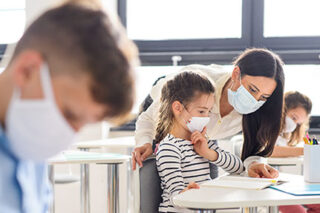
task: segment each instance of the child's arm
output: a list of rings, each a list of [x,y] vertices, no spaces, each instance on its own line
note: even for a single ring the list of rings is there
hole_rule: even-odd
[[[171,197],[187,190],[190,188],[197,188],[198,184],[190,183],[186,188],[185,186],[182,175],[181,168],[181,157],[179,148],[174,145],[175,144],[169,143],[160,143],[158,151],[156,155],[157,165],[158,172],[161,179],[162,184],[164,184],[164,187],[168,189],[170,193]]]
[[[293,157],[302,156],[304,153],[304,148],[302,147],[289,147],[279,146],[275,146],[272,154],[271,157]]]
[[[210,162],[215,164],[223,169],[227,172],[232,173],[242,173],[245,169],[245,168],[240,158],[235,155],[225,151],[221,149],[217,146],[215,141],[209,141],[205,138],[206,128],[201,132],[201,133],[197,131],[192,134],[191,137],[192,142],[194,145],[194,150],[201,156],[209,160]]]
[[[241,173],[246,170],[243,163],[239,157],[229,152],[225,151],[218,147],[217,143],[213,140],[210,140],[209,139],[208,144],[209,149],[216,151],[218,153],[218,157],[217,160],[210,162],[220,167],[224,170],[229,173]]]

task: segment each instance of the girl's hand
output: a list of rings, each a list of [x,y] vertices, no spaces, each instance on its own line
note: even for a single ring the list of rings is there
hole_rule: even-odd
[[[200,187],[197,183],[193,182],[190,182],[186,188],[179,192],[180,193],[182,193],[190,189],[199,189]]]
[[[218,155],[216,151],[209,149],[208,145],[208,141],[206,137],[205,138],[206,130],[206,126],[201,133],[198,131],[193,132],[191,136],[191,143],[192,143],[194,147],[194,151],[201,156],[211,161],[215,161],[218,157]]]

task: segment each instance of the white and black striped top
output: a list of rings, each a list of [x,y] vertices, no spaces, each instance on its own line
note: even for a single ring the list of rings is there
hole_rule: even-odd
[[[183,209],[173,206],[172,197],[178,194],[182,190],[191,182],[201,183],[210,179],[210,170],[209,165],[210,161],[200,156],[193,150],[193,146],[190,141],[178,138],[175,137],[169,134],[160,142],[156,156],[157,167],[159,175],[161,179],[161,186],[163,190],[162,198],[163,200],[159,207],[159,212],[186,212],[186,209]],[[245,169],[242,162],[239,157],[236,156],[219,148],[214,140],[209,140],[208,143],[209,148],[215,150],[218,154],[218,159],[212,163],[220,167],[230,173],[242,173]]]

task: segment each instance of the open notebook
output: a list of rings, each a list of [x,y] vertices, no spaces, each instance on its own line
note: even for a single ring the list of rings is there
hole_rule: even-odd
[[[245,189],[260,190],[268,187],[272,185],[277,185],[289,181],[285,179],[276,179],[258,178],[254,178],[242,176],[236,175],[238,176],[228,175],[226,176],[222,176],[213,180],[208,181],[202,184],[201,185],[201,186],[206,187],[223,187],[232,188]]]

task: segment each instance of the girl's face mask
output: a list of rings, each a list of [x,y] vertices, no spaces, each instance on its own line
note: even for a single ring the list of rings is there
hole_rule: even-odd
[[[210,119],[210,117],[200,117],[192,116],[184,106],[186,112],[188,113],[191,118],[185,121],[185,123],[190,132],[192,133],[196,131],[202,132],[205,126],[209,123]]]

